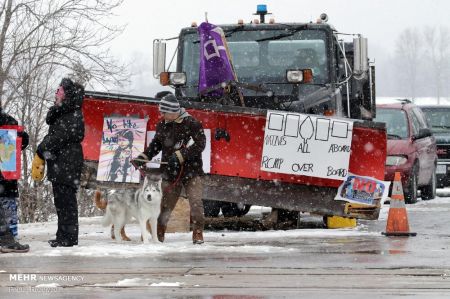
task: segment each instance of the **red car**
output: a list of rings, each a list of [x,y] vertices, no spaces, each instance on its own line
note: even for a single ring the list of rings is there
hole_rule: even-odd
[[[416,203],[419,189],[421,190],[421,196],[423,200],[433,199],[436,195],[436,189],[437,181],[436,176],[437,158],[436,141],[430,129],[426,119],[423,113],[419,107],[413,104],[408,100],[399,100],[399,103],[393,104],[389,104],[377,105],[377,115],[375,120],[381,122],[385,122],[387,127],[387,152],[385,174],[385,181],[393,181],[395,172],[400,172],[401,174],[403,189],[406,203]]]

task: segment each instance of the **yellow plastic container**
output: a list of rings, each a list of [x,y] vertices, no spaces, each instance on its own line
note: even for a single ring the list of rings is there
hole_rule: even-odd
[[[327,217],[327,228],[331,229],[342,228],[355,228],[357,223],[355,218],[351,218],[336,216],[330,216],[332,217]]]

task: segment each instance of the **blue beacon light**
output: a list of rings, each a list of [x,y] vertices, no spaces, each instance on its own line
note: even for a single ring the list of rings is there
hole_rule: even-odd
[[[263,4],[259,4],[258,6],[257,4],[257,14],[264,13],[264,14],[267,13],[267,5]]]

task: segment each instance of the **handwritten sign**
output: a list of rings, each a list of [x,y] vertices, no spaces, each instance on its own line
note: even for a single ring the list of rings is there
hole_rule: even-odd
[[[144,149],[146,133],[146,128],[148,119],[143,119],[127,117],[105,117],[104,121],[102,139],[97,177],[98,181],[125,182],[139,183],[140,173],[131,165],[131,160],[139,155]]]
[[[339,188],[335,200],[343,200],[349,202],[370,205],[376,205],[379,203],[383,202],[387,199],[389,191],[390,182],[381,181],[374,178],[363,176],[358,176],[350,173],[349,175]]]
[[[353,122],[348,120],[314,115],[301,114],[292,112],[274,111],[268,111],[266,121],[264,142],[261,165],[261,170],[272,172],[300,175],[332,179],[343,180],[347,177],[352,138]]]
[[[203,169],[204,173],[210,173],[211,165],[211,130],[209,129],[204,129],[204,131],[206,139],[206,143],[205,148],[202,153]],[[159,162],[161,162],[161,155],[162,157],[161,151],[159,154],[154,157],[153,157],[152,161],[154,161],[157,163],[147,163],[147,167],[154,168],[159,168],[160,166]],[[155,135],[156,131],[148,131],[147,134],[147,147],[153,139]],[[192,139],[191,140],[193,143]]]

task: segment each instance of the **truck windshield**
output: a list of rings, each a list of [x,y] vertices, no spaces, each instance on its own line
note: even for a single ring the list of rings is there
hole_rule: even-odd
[[[437,133],[438,132],[449,131],[450,129],[450,108],[446,108],[437,106],[438,107],[428,108],[423,107],[422,110],[424,112],[428,122],[431,127],[432,131]]]
[[[278,29],[280,30],[239,31],[233,32],[227,39],[237,77],[240,82],[254,84],[287,84],[286,75],[286,69],[304,69],[308,68],[313,69],[314,83],[321,84],[329,83],[329,78],[326,39],[326,31],[308,29],[288,34],[290,30]],[[183,52],[181,65],[182,71],[186,73],[188,86],[197,86],[199,74],[199,38],[196,32],[182,36]]]
[[[403,110],[395,109],[389,109],[377,108],[377,112],[375,122],[382,122],[386,123],[388,139],[404,139],[408,137],[408,125],[407,121],[406,114]]]

